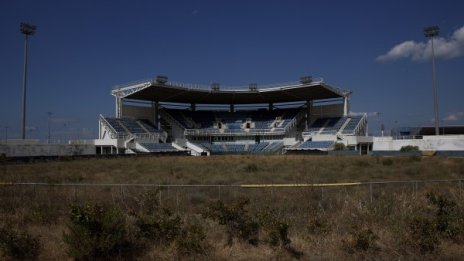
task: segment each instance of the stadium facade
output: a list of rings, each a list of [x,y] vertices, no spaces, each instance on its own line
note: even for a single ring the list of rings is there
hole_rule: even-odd
[[[117,86],[112,89],[111,93],[115,98],[115,114],[111,116],[99,115],[99,137],[94,140],[75,140],[62,144],[41,143],[37,140],[6,140],[0,143],[0,160],[4,158],[16,158],[20,159],[106,155],[155,154],[211,155],[232,154],[302,154],[401,155],[400,150],[406,146],[416,146],[422,155],[464,156],[464,126],[440,126],[440,135],[434,135],[433,128],[428,126],[404,128],[395,131],[395,135],[378,137],[368,136],[368,123],[366,113],[350,113],[350,91],[340,89],[326,83],[321,79],[302,77],[298,82],[261,86],[253,83],[243,87],[224,87],[217,83],[205,86],[171,82],[164,76],[159,76],[153,79]]]
[[[261,86],[253,83],[243,87],[224,87],[217,83],[205,86],[171,82],[164,76],[159,76],[153,79],[114,87],[111,93],[115,98],[115,116],[99,116],[99,137],[95,142],[97,154],[166,153],[187,153],[192,155],[240,154],[323,153],[333,150],[337,146],[342,146],[357,154],[367,154],[372,148],[372,137],[367,136],[367,116],[363,114],[350,115],[349,105],[351,92],[337,88],[325,83],[322,79],[314,79],[310,77],[301,77],[298,82]]]

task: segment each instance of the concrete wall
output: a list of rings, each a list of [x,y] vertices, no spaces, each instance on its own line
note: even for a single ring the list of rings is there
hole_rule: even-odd
[[[373,148],[374,151],[398,151],[404,146],[410,145],[419,147],[419,150],[424,151],[464,151],[464,135],[447,135],[445,136],[425,136],[421,139],[394,139],[391,137],[374,137],[374,141]]]
[[[4,154],[8,157],[21,157],[54,156],[65,156],[88,155],[95,155],[96,153],[95,145],[91,144],[46,144],[31,142],[33,143],[12,143],[4,143],[0,144],[0,154]]]

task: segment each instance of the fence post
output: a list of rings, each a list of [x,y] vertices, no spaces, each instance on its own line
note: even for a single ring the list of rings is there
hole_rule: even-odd
[[[176,187],[176,214],[179,214],[179,200],[178,196],[179,192],[178,194],[179,187]]]
[[[459,180],[459,195],[462,199],[462,180]]]
[[[221,200],[221,187],[222,186],[218,185],[218,199]]]

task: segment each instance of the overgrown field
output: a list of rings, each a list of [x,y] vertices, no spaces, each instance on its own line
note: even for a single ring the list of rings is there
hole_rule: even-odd
[[[0,259],[68,259],[91,260],[95,259],[186,260],[290,260],[393,259],[458,260],[464,256],[464,188],[464,181],[444,182],[413,182],[423,180],[464,179],[464,159],[406,157],[400,158],[307,156],[242,156],[210,157],[141,157],[110,159],[91,159],[61,162],[48,162],[0,166],[0,183],[31,182],[62,184],[72,182],[73,186],[19,185],[0,185]],[[412,182],[336,187],[244,188],[239,184],[323,183],[366,181],[408,181]]]

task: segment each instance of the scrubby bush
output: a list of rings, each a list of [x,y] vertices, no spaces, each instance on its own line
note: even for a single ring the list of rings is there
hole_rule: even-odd
[[[72,206],[69,215],[70,220],[67,225],[68,231],[63,234],[63,239],[68,249],[68,255],[78,260],[89,260],[100,258],[106,259],[117,256],[122,256],[130,254],[131,247],[131,243],[127,236],[126,227],[126,222],[125,217],[121,211],[115,208],[107,208],[96,205],[88,205],[84,206]]]
[[[222,201],[216,201],[209,204],[203,214],[204,217],[211,219],[226,227],[227,235],[227,245],[232,245],[234,238],[241,240],[255,246],[258,244],[258,237],[259,225],[249,213],[246,207],[250,202],[250,200],[246,198],[242,198],[237,203],[229,205],[224,204]]]
[[[176,241],[175,247],[176,253],[180,256],[188,256],[205,254],[207,245],[206,242],[206,233],[203,228],[203,227],[198,224],[191,224],[193,225],[188,225],[183,228],[179,236]]]
[[[348,253],[353,254],[359,252],[363,253],[364,252],[371,251],[369,252],[380,250],[376,243],[379,238],[370,228],[366,228],[362,229],[355,225],[350,232],[351,237],[346,241],[342,238],[342,243],[344,244],[344,248]]]
[[[421,254],[433,252],[440,246],[442,240],[457,240],[461,239],[463,235],[464,221],[463,213],[458,207],[456,202],[445,195],[429,192],[426,195],[428,205],[426,210],[419,211],[416,215],[413,216],[409,222],[409,226],[412,242],[419,247]]]
[[[354,244],[354,248],[358,250],[366,251],[372,249],[376,249],[375,242],[378,238],[378,236],[370,229],[364,229],[354,233],[355,242]]]
[[[159,211],[151,215],[142,215],[138,217],[136,221],[136,225],[138,228],[138,237],[149,240],[149,241],[158,245],[162,244],[167,245],[173,242],[181,233],[183,224],[180,217],[178,215],[174,215],[168,208],[163,208]]]
[[[458,210],[456,202],[448,197],[440,194],[428,193],[426,196],[430,204],[435,207],[435,225],[436,229],[440,235],[444,238],[449,239],[455,239],[463,233],[462,228],[463,228],[464,218],[462,214]]]
[[[288,232],[289,226],[288,222],[278,215],[275,210],[272,210],[268,208],[259,212],[257,216],[258,222],[260,226],[267,236],[267,240],[271,246],[280,246],[284,247],[291,243],[291,241],[288,236]]]
[[[26,232],[20,232],[11,228],[1,227],[0,230],[0,257],[12,259],[27,260],[33,260],[37,259],[39,253],[40,247],[40,242],[38,238],[33,236]]]
[[[402,146],[400,150],[400,152],[419,152],[419,147],[417,146],[409,145],[405,145],[407,146]]]
[[[411,234],[413,244],[417,245],[419,248],[421,253],[424,254],[432,252],[436,250],[440,244],[440,240],[437,233],[433,220],[423,216],[415,216],[409,223],[409,227]]]

